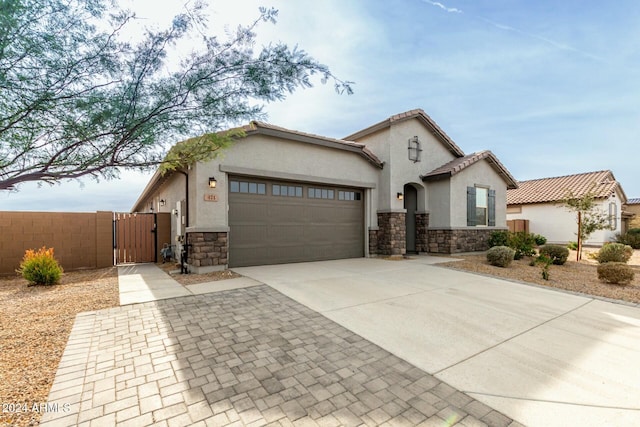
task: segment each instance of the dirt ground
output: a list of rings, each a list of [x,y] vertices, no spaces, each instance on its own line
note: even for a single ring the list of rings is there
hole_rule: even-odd
[[[117,271],[115,267],[103,269],[64,273],[60,285],[48,286],[29,286],[26,280],[16,277],[0,277],[0,402],[5,406],[0,414],[0,425],[23,426],[38,425],[41,413],[31,411],[16,413],[9,405],[15,404],[26,405],[30,408],[37,404],[46,402],[61,357],[77,314],[83,312],[119,306]]]
[[[179,274],[180,264],[170,263],[156,264],[175,280],[181,284],[186,286],[201,283],[234,278],[241,277],[241,275],[230,270],[226,270],[202,274]]]
[[[543,280],[541,272],[542,266],[529,266],[530,258],[514,261],[507,269],[490,265],[486,260],[486,255],[451,255],[456,258],[463,260],[438,265],[451,268],[486,274],[509,279],[533,283],[540,285],[636,303],[640,303],[640,251],[636,250],[629,264],[635,269],[635,279],[628,285],[613,285],[600,282],[597,277],[597,262],[589,257],[588,253],[598,251],[594,249],[584,249],[583,254],[583,260],[576,262],[576,251],[571,251],[567,262],[563,266],[551,265],[549,270],[550,274],[549,280]]]

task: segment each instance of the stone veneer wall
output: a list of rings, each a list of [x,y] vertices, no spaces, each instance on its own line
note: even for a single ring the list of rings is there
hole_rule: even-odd
[[[377,253],[381,255],[406,255],[406,237],[405,212],[380,212],[377,214],[379,229],[377,235],[378,248]]]
[[[428,239],[429,213],[416,213],[416,251],[419,253],[424,252],[428,252],[429,248]]]
[[[374,255],[378,254],[378,230],[376,229],[372,229],[374,230],[369,230],[369,255]]]
[[[191,245],[188,250],[187,263],[198,270],[204,267],[212,267],[219,266],[224,267],[228,262],[228,241],[227,232],[192,232],[187,234],[187,243]]]
[[[428,248],[430,253],[444,253],[448,254],[453,253],[481,251],[489,249],[488,241],[490,234],[498,229],[495,228],[471,228],[467,229],[438,229],[428,230]]]

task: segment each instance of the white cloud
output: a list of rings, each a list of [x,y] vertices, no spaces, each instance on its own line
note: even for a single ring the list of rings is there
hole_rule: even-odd
[[[459,9],[455,8],[451,8],[447,7],[441,3],[428,0],[422,0],[423,2],[440,8],[450,13],[463,13],[463,11]]]

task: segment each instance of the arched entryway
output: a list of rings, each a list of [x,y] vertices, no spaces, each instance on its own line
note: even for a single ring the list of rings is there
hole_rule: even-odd
[[[418,191],[412,184],[405,184],[403,189],[404,197],[404,209],[406,209],[405,228],[406,226],[406,253],[417,253],[416,240],[416,213],[418,209]]]

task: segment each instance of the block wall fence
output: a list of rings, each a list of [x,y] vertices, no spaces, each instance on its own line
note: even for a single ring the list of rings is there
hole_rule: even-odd
[[[101,268],[114,266],[113,211],[101,211],[89,213],[41,212],[18,212],[0,211],[0,275],[14,275],[27,249],[37,249],[43,246],[54,248],[54,255],[65,271],[69,271],[88,268]],[[157,214],[158,252],[162,249],[162,244],[170,238],[170,214]]]

